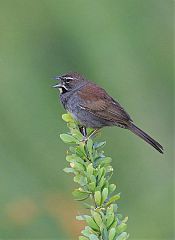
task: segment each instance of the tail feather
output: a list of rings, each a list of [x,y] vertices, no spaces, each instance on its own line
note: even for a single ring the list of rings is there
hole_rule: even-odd
[[[132,123],[129,128],[129,130],[130,130],[135,134],[141,138],[157,150],[161,153],[163,154],[163,147],[156,141],[143,131]]]

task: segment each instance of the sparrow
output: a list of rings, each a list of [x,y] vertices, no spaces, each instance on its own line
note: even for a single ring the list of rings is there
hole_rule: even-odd
[[[117,126],[129,130],[133,133],[141,138],[161,153],[163,153],[163,147],[159,143],[138,127],[134,123],[130,116],[119,103],[110,96],[104,89],[88,80],[80,74],[76,72],[71,72],[60,76],[56,76],[56,78],[54,78],[60,82],[52,87],[59,89],[60,93],[60,98],[61,102],[66,110],[72,115],[75,120],[79,122],[81,126],[84,130],[83,133],[86,134],[86,128],[90,128],[94,129],[94,132],[104,127],[109,126]]]

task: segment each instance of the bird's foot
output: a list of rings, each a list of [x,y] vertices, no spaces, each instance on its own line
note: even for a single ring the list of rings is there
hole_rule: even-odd
[[[89,138],[88,136],[83,136],[82,140],[79,142],[83,142],[82,143],[86,144]]]
[[[82,138],[81,142],[86,143],[87,143],[88,140],[96,135],[99,130],[100,129],[96,129],[92,131],[89,136],[87,135],[83,136],[83,140]]]

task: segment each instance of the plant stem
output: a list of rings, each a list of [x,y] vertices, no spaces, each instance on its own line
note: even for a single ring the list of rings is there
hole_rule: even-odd
[[[60,136],[63,141],[68,144],[71,144],[66,159],[69,163],[70,167],[64,169],[65,172],[74,174],[74,182],[78,183],[80,187],[74,190],[73,194],[76,200],[83,201],[90,197],[92,201],[91,205],[88,205],[90,210],[90,215],[83,215],[77,216],[77,220],[81,220],[86,221],[87,226],[85,228],[82,232],[83,236],[78,237],[81,240],[126,240],[129,235],[125,232],[127,225],[126,226],[127,218],[122,218],[121,214],[118,213],[118,206],[116,202],[120,198],[120,194],[114,194],[116,187],[116,185],[109,182],[113,173],[113,169],[111,165],[111,158],[105,156],[102,150],[106,142],[99,142],[95,141],[95,134],[85,140],[87,141],[82,142],[83,137],[81,129],[77,123],[73,120],[69,114],[63,114],[63,120],[67,122],[68,127],[70,131],[68,134],[61,134]],[[92,132],[88,128],[86,132]]]

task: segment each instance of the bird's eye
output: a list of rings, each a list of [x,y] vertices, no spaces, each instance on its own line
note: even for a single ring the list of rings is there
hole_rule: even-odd
[[[68,84],[70,81],[70,79],[65,79],[67,78],[63,79],[64,84]]]
[[[68,83],[72,80],[74,79],[71,77],[66,76],[64,79],[64,82],[67,83]]]

